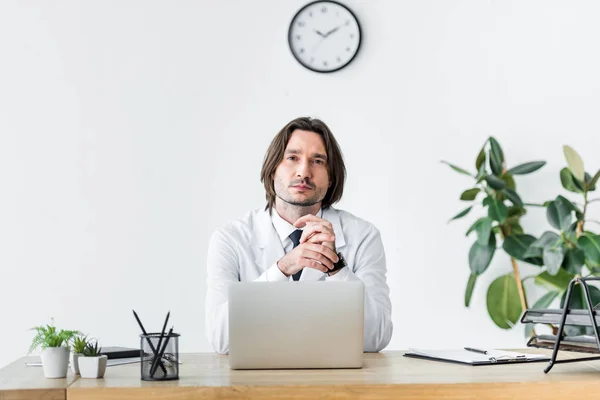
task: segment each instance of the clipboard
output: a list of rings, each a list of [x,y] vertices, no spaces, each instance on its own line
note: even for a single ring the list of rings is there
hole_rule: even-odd
[[[498,350],[490,350],[483,354],[461,349],[424,350],[420,349],[410,349],[404,356],[409,357],[437,361],[456,363],[474,366],[518,363],[547,361],[551,358],[544,355],[523,353]]]

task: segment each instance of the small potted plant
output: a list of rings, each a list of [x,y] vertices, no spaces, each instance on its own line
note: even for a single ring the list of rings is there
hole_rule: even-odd
[[[93,344],[90,340],[86,345],[81,356],[78,359],[78,364],[81,378],[103,378],[107,364],[107,355],[100,355],[101,347],[98,347],[98,343],[96,340]]]
[[[70,361],[71,369],[74,374],[79,374],[79,367],[78,360],[80,356],[82,356],[83,352],[85,349],[88,343],[87,335],[83,336],[84,335],[78,335],[73,339],[72,350],[70,357]]]
[[[44,375],[47,378],[65,378],[68,370],[69,354],[69,342],[80,332],[69,330],[59,330],[54,326],[52,321],[52,325],[38,326],[31,329],[37,331],[29,350],[29,354],[37,348],[42,347],[41,358]]]

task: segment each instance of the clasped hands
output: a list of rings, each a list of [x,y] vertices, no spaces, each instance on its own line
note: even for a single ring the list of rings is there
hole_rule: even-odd
[[[304,268],[312,268],[320,271],[326,273],[335,268],[335,264],[340,260],[335,251],[335,235],[331,222],[310,214],[298,219],[294,224],[297,228],[305,227],[299,242],[299,245],[289,252],[276,263],[283,274],[289,277]]]

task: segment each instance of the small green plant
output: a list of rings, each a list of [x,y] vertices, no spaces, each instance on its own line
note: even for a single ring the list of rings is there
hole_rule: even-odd
[[[82,352],[83,355],[87,357],[92,357],[99,356],[102,348],[98,347],[98,343],[99,342],[95,341],[92,343],[91,341],[86,344],[86,345],[83,351]]]
[[[33,340],[29,350],[29,354],[37,348],[41,346],[42,350],[51,347],[59,347],[63,346],[69,347],[70,341],[80,332],[72,330],[59,330],[54,326],[54,322],[52,318],[52,323],[49,325],[35,327],[30,329],[36,331],[36,335]]]
[[[84,335],[77,335],[73,340],[73,345],[72,345],[74,353],[79,354],[83,353],[88,343],[87,335],[83,336]]]

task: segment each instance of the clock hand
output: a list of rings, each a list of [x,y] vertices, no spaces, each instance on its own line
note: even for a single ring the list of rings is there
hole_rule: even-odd
[[[326,35],[325,35],[321,32],[318,30],[314,30],[316,33],[322,37],[326,37]]]
[[[325,37],[327,37],[331,34],[337,31],[340,27],[341,26],[337,26],[337,27],[331,30],[325,34]]]
[[[323,36],[319,42],[314,46],[310,54],[313,55],[315,54],[317,50],[324,41],[325,40],[325,36]]]

